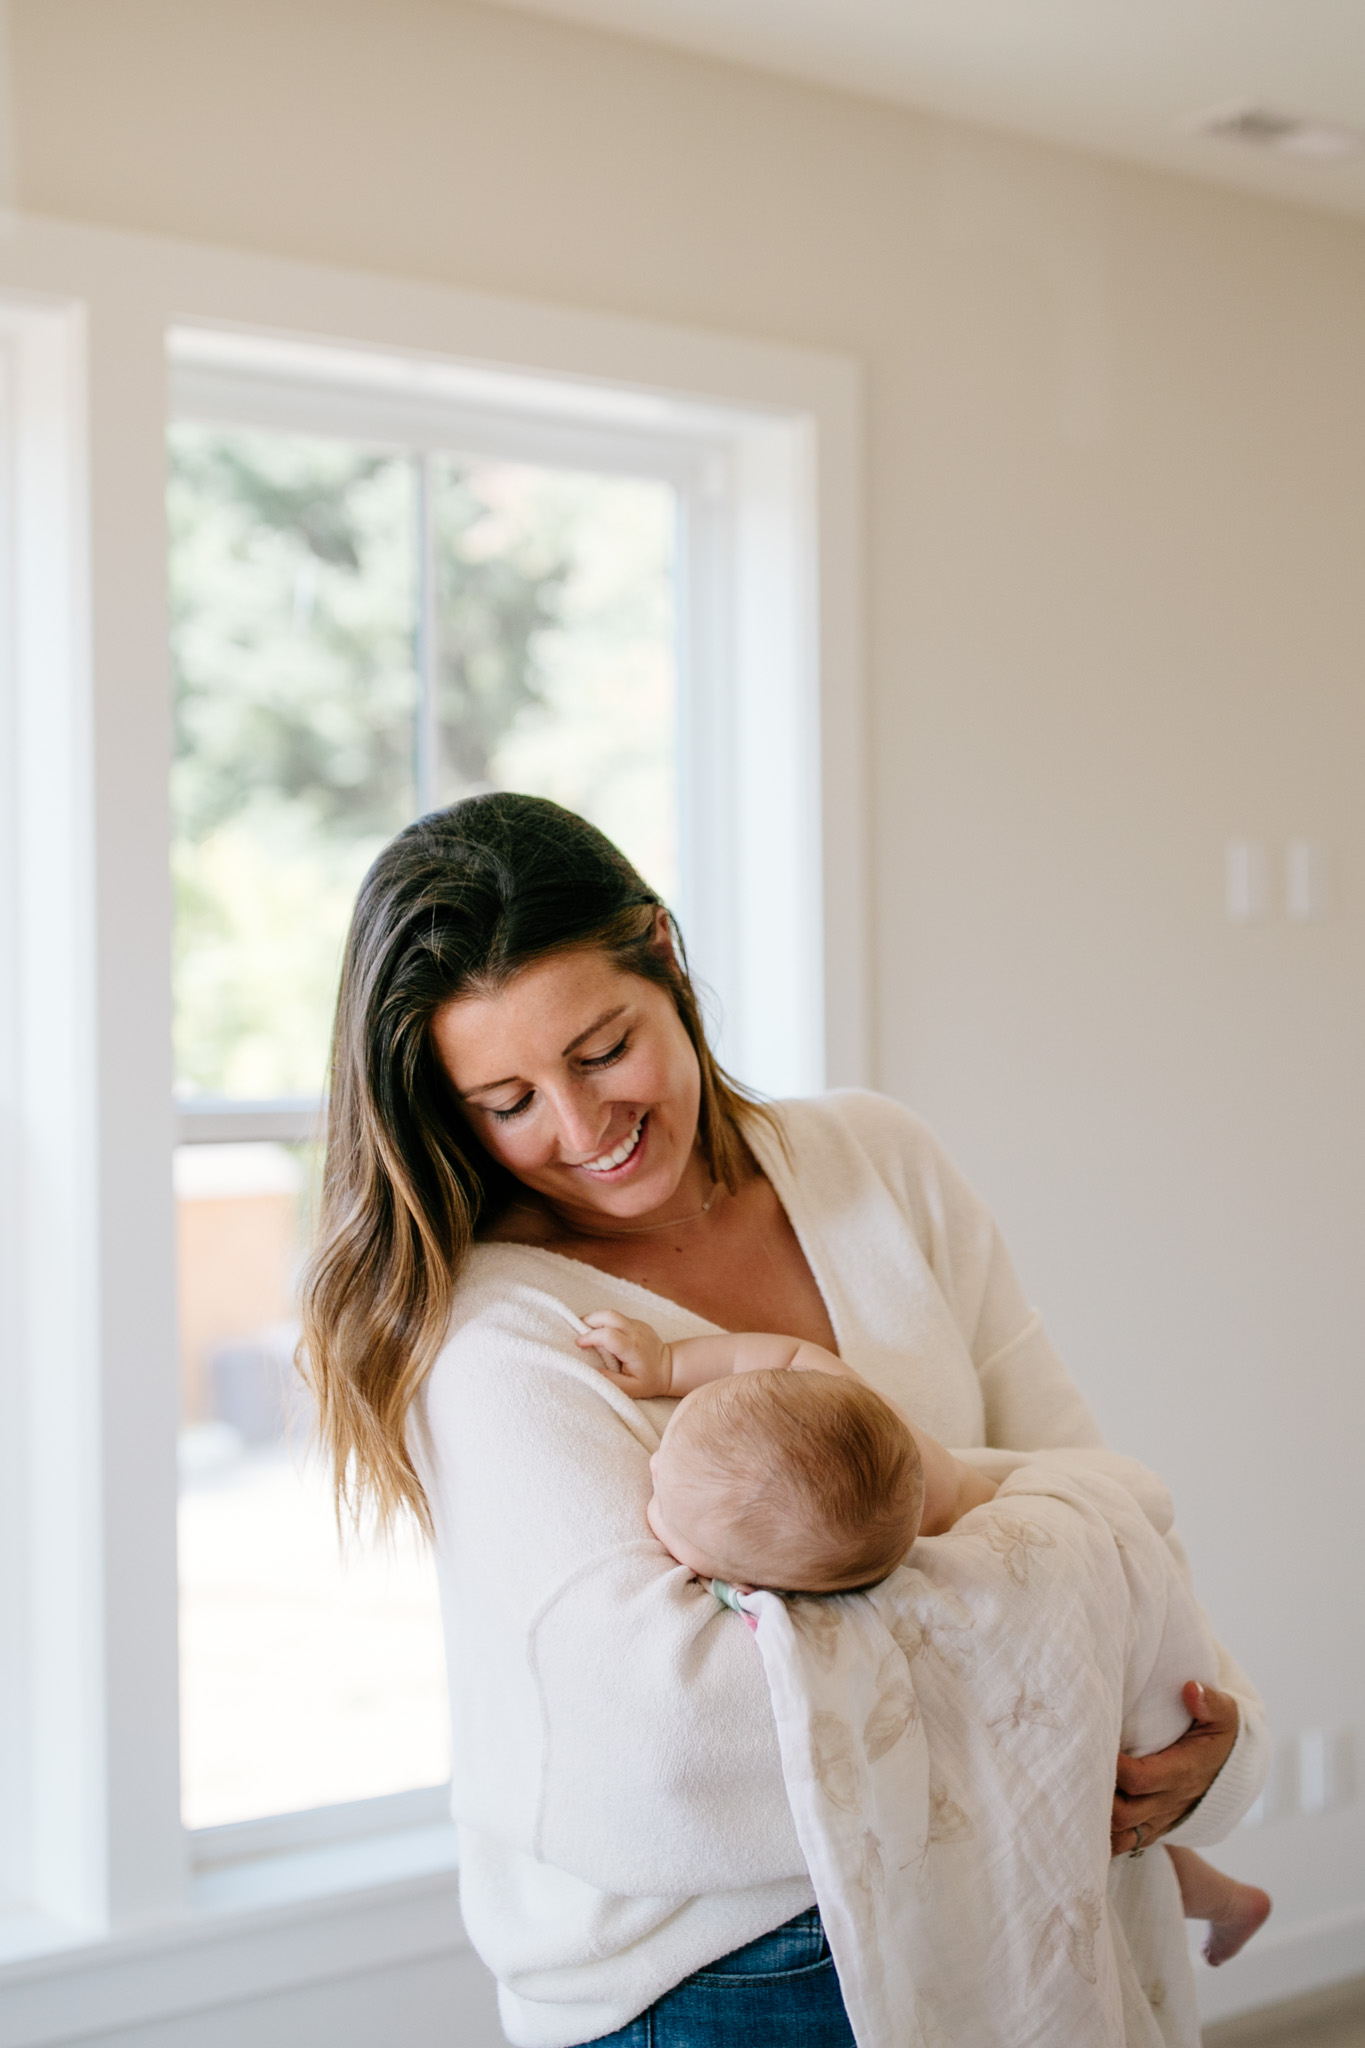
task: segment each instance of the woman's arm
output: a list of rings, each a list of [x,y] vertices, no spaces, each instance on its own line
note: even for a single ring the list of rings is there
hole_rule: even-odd
[[[790,1816],[761,1666],[748,1634],[650,1534],[644,1517],[661,1418],[629,1398],[580,1358],[564,1325],[513,1285],[490,1295],[442,1354],[427,1389],[419,1462],[433,1510],[447,1634],[454,1741],[453,1806],[459,1821],[614,1894],[686,1896],[802,1877],[804,1866]]]
[[[1191,1680],[1183,1689],[1183,1701],[1192,1725],[1179,1742],[1163,1751],[1139,1758],[1120,1754],[1111,1824],[1111,1850],[1117,1856],[1170,1833],[1192,1817],[1200,1801],[1220,1776],[1237,1743],[1240,1719],[1238,1702],[1232,1695]],[[1223,1839],[1222,1832],[1208,1839]]]
[[[872,1096],[849,1100],[848,1120],[911,1224],[971,1353],[981,1391],[988,1451],[979,1455],[978,1468],[997,1481],[1024,1460],[1018,1454],[1046,1448],[1099,1448],[1104,1440],[1095,1417],[1049,1340],[1040,1317],[1027,1301],[1001,1234],[989,1210],[923,1123],[901,1106]],[[1137,1795],[1160,1801],[1148,1809],[1153,1830],[1169,1830],[1172,1816],[1184,1815],[1170,1839],[1203,1847],[1224,1839],[1255,1802],[1269,1766],[1269,1742],[1263,1703],[1235,1660],[1219,1645],[1220,1691],[1207,1690],[1205,1710],[1214,1716],[1164,1752],[1124,1764],[1123,1779]],[[1133,1817],[1121,1788],[1113,1818],[1115,1844],[1133,1847]],[[1165,1538],[1187,1576],[1190,1568],[1173,1530]]]
[[[1142,1801],[1151,1799],[1150,1826],[1144,1825],[1144,1840],[1152,1840],[1155,1833],[1189,1847],[1209,1847],[1221,1842],[1237,1827],[1264,1787],[1269,1768],[1271,1747],[1266,1713],[1260,1695],[1235,1658],[1217,1639],[1218,1687],[1204,1686],[1202,1702],[1192,1702],[1188,1688],[1185,1703],[1194,1723],[1185,1737],[1168,1749],[1140,1759],[1121,1758],[1113,1818],[1114,1840],[1121,1847],[1137,1846],[1129,1830],[1143,1817]],[[1165,1538],[1187,1580],[1191,1573],[1179,1535],[1172,1529]]]

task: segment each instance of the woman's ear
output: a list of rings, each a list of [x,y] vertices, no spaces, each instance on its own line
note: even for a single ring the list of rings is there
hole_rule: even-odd
[[[670,915],[667,909],[661,905],[656,911],[651,946],[666,962],[671,969],[678,972],[678,964]]]

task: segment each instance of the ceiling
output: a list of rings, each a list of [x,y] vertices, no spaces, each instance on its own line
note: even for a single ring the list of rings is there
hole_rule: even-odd
[[[493,0],[498,4],[581,23],[774,72],[1320,206],[1365,213],[1365,151],[1339,161],[1313,162],[1190,131],[1192,122],[1211,111],[1246,103],[1365,131],[1365,0]]]

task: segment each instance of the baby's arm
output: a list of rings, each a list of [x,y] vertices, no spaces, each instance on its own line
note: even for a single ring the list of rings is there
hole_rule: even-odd
[[[609,1311],[599,1311],[585,1318],[591,1333],[578,1338],[580,1348],[595,1348],[603,1354],[604,1366],[634,1399],[680,1396],[736,1373],[770,1369],[826,1370],[842,1376],[850,1372],[843,1362],[818,1346],[785,1337],[754,1333],[725,1333],[664,1343],[649,1324]]]
[[[725,1333],[664,1343],[650,1325],[608,1310],[585,1317],[591,1333],[578,1338],[580,1347],[598,1349],[610,1363],[603,1365],[635,1399],[686,1395],[701,1386],[737,1373],[767,1370],[820,1371],[836,1377],[859,1378],[845,1362],[821,1346],[793,1338],[765,1333]],[[896,1403],[891,1403],[916,1441],[923,1469],[925,1499],[920,1534],[942,1534],[970,1509],[995,1497],[995,1483],[957,1458],[913,1422]]]

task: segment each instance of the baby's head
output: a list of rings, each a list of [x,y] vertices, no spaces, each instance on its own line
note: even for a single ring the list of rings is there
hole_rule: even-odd
[[[836,1592],[871,1585],[900,1564],[918,1532],[925,1492],[919,1454],[910,1432],[892,1408],[861,1381],[818,1372],[783,1370],[739,1374],[704,1385],[679,1403],[653,1459],[654,1491],[648,1510],[651,1528],[672,1554],[700,1576],[794,1592]]]

